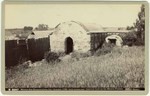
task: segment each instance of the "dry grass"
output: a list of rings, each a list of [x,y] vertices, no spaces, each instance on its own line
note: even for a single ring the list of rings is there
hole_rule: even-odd
[[[133,46],[135,47],[123,48],[114,48],[111,53],[106,54],[101,56],[94,56],[83,58],[82,59],[78,61],[60,62],[56,64],[49,64],[45,62],[40,66],[29,68],[25,68],[22,66],[18,66],[17,68],[8,70],[6,72],[6,87],[9,88],[50,88],[55,87],[60,88],[58,87],[63,87],[72,88],[70,87],[77,88],[81,87],[92,88],[99,88],[108,90],[112,88],[117,89],[123,88],[127,89],[134,88],[144,88],[144,47],[137,47]]]

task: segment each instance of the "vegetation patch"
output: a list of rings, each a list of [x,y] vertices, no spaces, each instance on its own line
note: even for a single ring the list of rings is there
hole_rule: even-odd
[[[104,55],[111,52],[115,46],[115,44],[111,43],[107,43],[105,41],[101,48],[100,48],[93,54],[96,56]]]
[[[50,51],[44,54],[46,55],[44,57],[47,62],[52,62],[52,63],[60,61],[59,59],[59,55],[57,53],[53,52],[50,52]]]
[[[144,47],[140,46],[135,46],[131,47],[125,48],[114,47],[111,52],[104,55],[87,57],[78,61],[70,62],[71,61],[65,62],[59,62],[56,64],[53,63],[55,62],[43,63],[41,66],[28,68],[23,68],[22,66],[18,66],[17,69],[18,70],[14,69],[6,70],[6,88],[65,88],[92,88],[106,90],[111,90],[112,88],[115,90],[122,89],[143,89],[145,88],[144,81],[145,81],[144,70],[145,65],[144,64]]]

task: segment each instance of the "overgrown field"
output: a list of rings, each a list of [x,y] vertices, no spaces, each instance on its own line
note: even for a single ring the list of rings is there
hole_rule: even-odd
[[[29,68],[22,66],[18,66],[18,67],[7,70],[6,71],[6,88],[59,88],[65,88],[63,87],[70,88],[100,88],[101,90],[120,89],[144,88],[144,66],[144,60],[144,47],[138,46],[140,47],[134,46],[133,47],[123,48],[116,48],[115,46],[111,52],[104,55],[87,57],[86,58],[82,58],[79,60],[72,60],[64,62],[61,62],[54,64],[47,63],[45,62],[40,66],[33,67]]]

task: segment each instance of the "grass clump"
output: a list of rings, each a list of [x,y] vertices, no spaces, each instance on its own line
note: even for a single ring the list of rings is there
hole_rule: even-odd
[[[96,56],[104,55],[110,53],[113,49],[115,45],[116,44],[110,43],[104,43],[101,48],[97,50],[94,54]]]
[[[90,57],[91,56],[91,52],[90,51],[88,52],[82,53],[84,52],[77,52],[75,51],[71,53],[71,57],[74,58],[83,58]]]

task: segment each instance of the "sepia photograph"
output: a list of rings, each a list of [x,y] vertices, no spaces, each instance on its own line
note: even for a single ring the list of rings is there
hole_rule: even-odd
[[[5,91],[33,91],[40,90],[49,91],[54,90],[79,91],[145,91],[146,86],[145,79],[146,54],[145,53],[146,37],[145,33],[146,27],[145,19],[147,18],[145,14],[146,6],[145,2],[131,2],[126,3],[120,2],[121,3],[115,2],[111,3],[107,2],[103,3],[97,2],[66,2],[64,3],[57,2],[53,3],[4,3],[4,37],[3,37],[5,44],[5,62],[4,66],[5,78]]]

